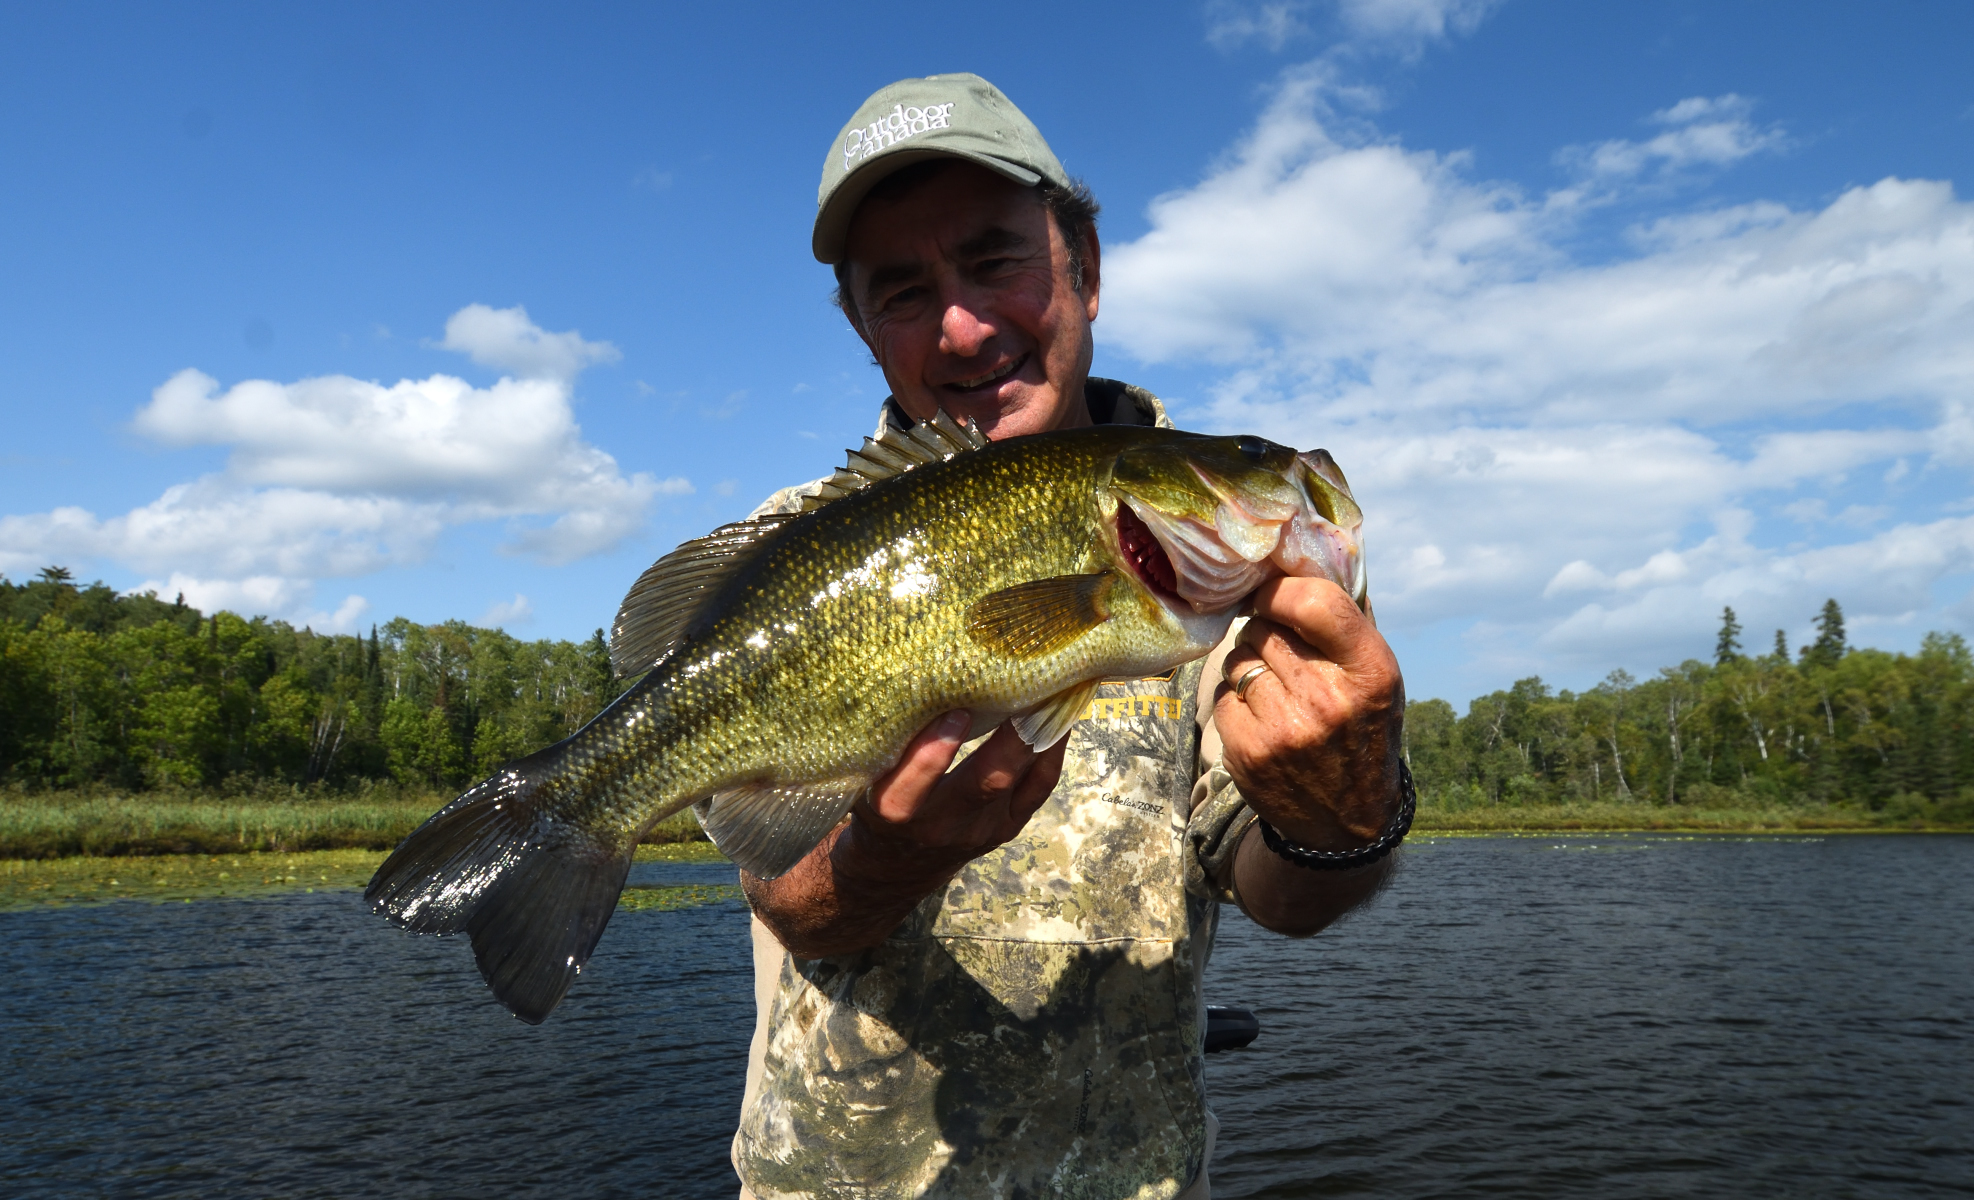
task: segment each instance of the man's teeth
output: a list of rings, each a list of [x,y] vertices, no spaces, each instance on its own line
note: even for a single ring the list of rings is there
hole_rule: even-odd
[[[951,386],[961,389],[971,389],[985,384],[1006,376],[1015,368],[1017,362],[1011,361],[995,370],[974,378],[955,381]]]

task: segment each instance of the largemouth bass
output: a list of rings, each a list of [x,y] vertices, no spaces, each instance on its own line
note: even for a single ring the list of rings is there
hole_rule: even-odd
[[[1108,425],[991,442],[944,416],[866,443],[800,512],[730,524],[661,558],[633,587],[613,628],[612,656],[620,674],[644,677],[579,732],[474,786],[423,824],[381,866],[365,894],[375,911],[415,932],[469,932],[479,967],[498,1000],[525,1022],[541,1022],[581,972],[614,909],[641,833],[690,804],[717,846],[748,872],[772,879],[810,852],[927,723],[953,708],[971,711],[975,737],[1009,718],[1032,747],[1053,746],[1088,707],[1099,681],[1156,675],[1207,653],[1225,634],[1243,597],[1280,573],[1330,578],[1364,604],[1361,515],[1334,460],[1251,437],[1219,437]]]

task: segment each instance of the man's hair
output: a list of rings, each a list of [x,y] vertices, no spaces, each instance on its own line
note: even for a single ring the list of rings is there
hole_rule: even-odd
[[[1080,294],[1083,290],[1086,265],[1084,251],[1085,235],[1095,230],[1101,206],[1087,186],[1081,180],[1071,179],[1067,188],[1044,181],[1034,187],[1066,244],[1071,285]],[[895,203],[962,159],[944,157],[911,164],[887,177],[871,189],[865,198]],[[833,265],[837,285],[830,298],[857,330],[863,329],[852,298],[848,291],[848,260]]]

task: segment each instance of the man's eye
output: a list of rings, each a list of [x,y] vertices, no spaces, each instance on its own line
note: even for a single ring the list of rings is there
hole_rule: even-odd
[[[918,286],[914,286],[892,293],[885,298],[880,306],[883,310],[894,310],[908,305],[921,299],[926,289]]]

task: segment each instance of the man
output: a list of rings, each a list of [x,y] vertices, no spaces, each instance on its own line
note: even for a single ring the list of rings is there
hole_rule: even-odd
[[[1202,1091],[1200,979],[1223,898],[1272,930],[1314,934],[1375,893],[1392,867],[1387,850],[1410,818],[1398,752],[1404,693],[1397,664],[1370,620],[1331,582],[1289,578],[1260,589],[1237,640],[1164,678],[1107,685],[1065,742],[1035,754],[1005,725],[953,768],[969,717],[951,713],[923,731],[842,825],[795,868],[773,881],[742,877],[754,910],[758,1019],[734,1161],[749,1197],[1205,1196],[1214,1125]],[[881,420],[901,427],[944,410],[996,439],[1104,422],[1169,425],[1158,400],[1139,389],[1089,377],[1102,274],[1095,205],[1007,97],[974,75],[905,80],[872,95],[838,137],[825,164],[814,234],[815,257],[836,267],[841,306],[892,388]],[[801,489],[788,489],[763,509],[795,508]]]

